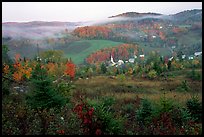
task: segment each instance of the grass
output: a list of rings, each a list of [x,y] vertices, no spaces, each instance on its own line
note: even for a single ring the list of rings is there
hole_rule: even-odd
[[[69,48],[66,48],[64,52],[65,52],[65,56],[69,58],[71,57],[74,63],[77,64],[83,63],[84,59],[89,55],[94,52],[101,49],[111,47],[117,46],[124,43],[119,42],[116,42],[108,40],[79,40],[81,41],[77,41],[72,43],[67,47]]]
[[[178,36],[178,42],[181,46],[181,44],[184,45],[192,45],[196,43],[201,42],[202,44],[202,34],[199,33],[194,31],[190,31],[185,34],[181,34],[183,35]]]
[[[160,47],[150,47],[149,44],[151,43],[145,42],[136,42],[138,46],[139,47],[143,49],[144,49],[144,53],[147,54],[153,51],[157,51],[163,56],[167,56],[171,55],[171,52],[167,47],[163,48],[165,47],[158,48]],[[145,46],[146,45],[148,46]]]
[[[103,96],[110,97],[114,97],[118,102],[118,103],[122,101],[123,100],[134,100],[137,96],[141,98],[145,98],[149,99],[153,102],[158,102],[165,91],[166,93],[166,97],[175,100],[178,104],[183,105],[185,105],[186,101],[191,98],[192,95],[198,95],[200,100],[202,100],[202,82],[197,81],[193,81],[189,79],[184,76],[178,75],[180,76],[175,76],[175,78],[169,78],[168,80],[164,81],[160,79],[154,80],[150,80],[142,78],[133,79],[130,77],[126,77],[126,81],[122,82],[118,79],[111,79],[107,76],[97,76],[87,79],[89,80],[85,79],[76,80],[74,84],[75,84],[77,88],[75,89],[74,94],[80,94],[87,98],[93,99],[102,97]],[[186,80],[191,90],[187,92],[178,92],[177,87],[182,83],[180,82],[184,80]]]

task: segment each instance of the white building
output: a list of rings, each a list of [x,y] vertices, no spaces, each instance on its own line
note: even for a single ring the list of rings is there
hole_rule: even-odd
[[[172,49],[175,49],[176,47],[177,46],[172,46]]]
[[[143,55],[139,55],[140,58],[144,57],[144,53]]]
[[[197,56],[202,55],[202,51],[200,52],[195,52],[194,55]]]
[[[135,59],[134,58],[130,58],[129,61],[130,63],[134,63]]]
[[[182,55],[182,59],[184,59],[186,56],[187,55]]]
[[[193,56],[189,56],[188,59],[191,60],[195,58]]]

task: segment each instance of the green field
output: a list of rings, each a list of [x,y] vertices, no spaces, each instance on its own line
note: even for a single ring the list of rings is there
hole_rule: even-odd
[[[141,42],[137,42],[138,47],[142,48],[143,50],[144,48],[144,53],[148,55],[150,53],[153,51],[158,51],[161,55],[162,56],[171,56],[171,52],[167,47],[163,48],[155,47],[157,48],[153,47],[151,47],[147,44],[149,43]],[[145,46],[145,44],[147,45],[149,46]]]
[[[87,56],[96,51],[104,48],[118,46],[116,45],[124,44],[120,42],[116,42],[108,40],[81,40],[79,41],[78,41],[71,43],[65,51],[65,55],[68,59],[69,58],[71,57],[74,63],[77,64],[83,63],[84,60]]]

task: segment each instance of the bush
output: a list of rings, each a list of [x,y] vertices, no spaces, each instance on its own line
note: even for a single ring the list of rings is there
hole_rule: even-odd
[[[8,80],[4,79],[2,79],[2,95],[4,96],[5,95],[9,95],[10,93],[10,89],[9,88],[11,84],[12,83]]]
[[[173,110],[171,109],[173,109],[175,104],[174,104],[172,99],[168,98],[166,98],[166,94],[165,91],[163,96],[161,96],[160,100],[159,104],[160,102],[159,106],[158,111],[157,109],[158,113],[169,112]]]
[[[153,111],[152,106],[150,101],[146,99],[145,99],[141,101],[143,102],[142,103],[140,107],[136,112],[136,117],[138,122],[140,123],[144,123],[144,124],[150,120],[151,119],[152,111]]]
[[[106,135],[118,135],[123,133],[123,128],[124,130],[123,123],[123,118],[121,117],[116,117],[116,116],[112,110],[111,108],[113,103],[115,103],[115,100],[113,98],[109,98],[107,99],[102,99],[102,101],[100,102],[94,102],[92,101],[91,103],[94,109],[94,114],[95,118],[94,119],[94,123],[98,126],[96,126],[99,131],[100,129],[101,134]]]
[[[154,70],[153,70],[149,71],[149,73],[147,75],[147,76],[149,79],[153,79],[157,77],[157,72]]]
[[[126,79],[125,74],[119,74],[118,76],[117,74],[117,79],[121,80],[120,81],[120,82],[124,82]]]
[[[202,75],[198,72],[195,71],[195,69],[192,69],[191,73],[186,76],[190,78],[193,80],[199,80],[197,81],[202,80]]]
[[[197,96],[192,96],[192,98],[188,100],[187,99],[186,105],[188,110],[191,114],[192,118],[197,122],[201,122],[202,120],[202,104],[203,103],[199,102],[199,100]]]
[[[190,88],[186,80],[185,80],[181,82],[180,86],[179,86],[176,88],[178,91],[185,92],[190,90]]]

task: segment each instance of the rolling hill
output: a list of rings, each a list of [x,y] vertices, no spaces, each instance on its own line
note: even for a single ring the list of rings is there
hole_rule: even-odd
[[[74,63],[78,64],[83,63],[85,58],[87,58],[90,54],[95,52],[101,49],[111,47],[117,46],[123,43],[119,42],[116,42],[108,40],[79,40],[81,41],[77,41],[70,44],[67,48],[63,49],[65,53],[65,55],[68,59],[69,58],[71,57]]]
[[[180,12],[172,15],[165,15],[157,13],[148,13],[128,12],[108,17],[107,21],[97,22],[98,23],[84,22],[46,22],[38,21],[21,23],[15,22],[10,22],[2,23],[2,44],[8,45],[10,50],[9,54],[12,58],[17,52],[24,56],[32,58],[37,54],[37,44],[41,51],[48,50],[48,49],[63,50],[66,57],[71,57],[76,64],[83,63],[84,59],[90,54],[101,49],[119,45],[122,43],[136,44],[139,48],[143,49],[145,54],[147,55],[153,50],[157,51],[164,56],[172,56],[172,51],[177,52],[181,51],[187,55],[191,55],[198,51],[202,50],[202,9],[197,9]],[[173,50],[172,47],[176,47]]]

